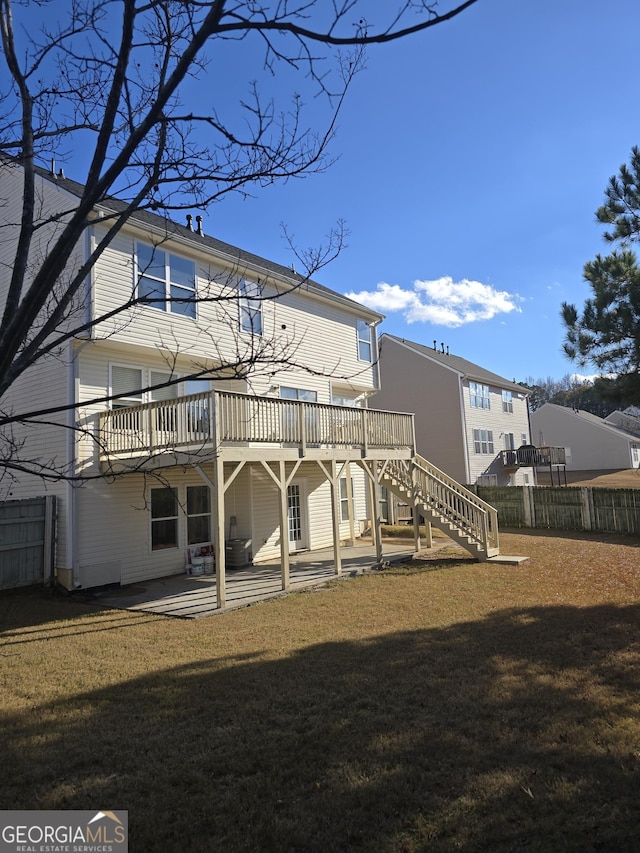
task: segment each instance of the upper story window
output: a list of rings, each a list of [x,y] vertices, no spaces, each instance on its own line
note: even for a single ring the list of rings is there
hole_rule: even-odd
[[[372,343],[372,327],[363,320],[357,320],[357,327],[358,359],[362,361],[372,362],[372,354],[373,350]]]
[[[239,305],[240,327],[242,331],[257,335],[262,335],[263,330],[262,315],[262,288],[260,284],[242,279],[239,285],[240,298]]]
[[[507,390],[502,390],[502,404],[503,412],[509,413],[513,413],[513,407],[512,392]]]
[[[479,408],[490,409],[490,401],[489,386],[480,383],[470,382],[469,386],[470,394],[470,403],[472,407]]]
[[[138,297],[152,306],[161,310],[193,318],[196,318],[196,288],[195,263],[182,257],[175,255],[153,246],[138,242],[136,245]]]

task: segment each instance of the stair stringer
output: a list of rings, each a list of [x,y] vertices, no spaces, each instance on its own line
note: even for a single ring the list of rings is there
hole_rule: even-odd
[[[483,561],[499,554],[497,511],[473,493],[418,455],[409,460],[389,460],[382,465],[379,474],[379,483],[408,503],[428,521],[447,535],[477,559]]]

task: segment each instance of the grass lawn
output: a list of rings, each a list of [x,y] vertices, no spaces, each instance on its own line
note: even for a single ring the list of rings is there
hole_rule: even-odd
[[[128,809],[132,851],[270,851],[274,853],[354,851],[638,851],[640,840],[640,539],[530,532],[501,534],[501,551],[531,557],[518,567],[472,563],[449,549],[419,565],[393,568],[207,619],[188,621],[104,609],[81,601],[25,592],[0,598],[0,754],[2,758],[0,809]]]

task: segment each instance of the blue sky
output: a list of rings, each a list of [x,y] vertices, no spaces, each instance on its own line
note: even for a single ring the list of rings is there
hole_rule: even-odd
[[[451,351],[509,378],[561,377],[578,369],[562,353],[563,330],[559,315],[562,300],[581,304],[590,294],[581,276],[584,263],[607,249],[593,214],[603,200],[606,183],[640,140],[638,37],[640,33],[640,3],[634,0],[483,0],[453,21],[398,43],[370,49],[366,69],[353,84],[332,151],[339,159],[328,172],[261,190],[252,200],[228,199],[211,209],[205,224],[208,233],[288,265],[293,260],[279,225],[284,221],[302,246],[315,245],[337,219],[344,218],[351,232],[346,250],[317,276],[325,285],[358,298],[387,315],[381,330],[429,345],[443,341]]]
[[[207,233],[288,266],[294,259],[281,231],[284,222],[300,247],[315,246],[339,218],[345,220],[350,231],[347,249],[316,277],[325,285],[356,298],[387,315],[380,329],[428,345],[443,342],[453,352],[513,380],[551,376],[558,379],[578,369],[562,353],[563,330],[559,316],[561,301],[580,303],[590,294],[581,277],[584,263],[606,249],[594,212],[603,200],[605,185],[640,139],[638,38],[640,34],[640,2],[632,0],[483,0],[454,20],[407,39],[369,49],[366,69],[354,80],[330,152],[338,159],[327,172],[257,190],[252,198],[228,197],[207,212],[204,224]],[[323,101],[312,99],[303,77],[285,73],[269,79],[254,46],[240,42],[215,43],[208,70],[190,97],[236,118],[247,80],[256,79],[261,90],[286,100],[292,89],[302,89],[314,120],[323,117]],[[81,150],[61,162],[68,176],[83,181]],[[367,7],[370,23],[390,9],[389,0],[369,0]],[[56,0],[43,10],[50,19],[64,14],[68,0]]]

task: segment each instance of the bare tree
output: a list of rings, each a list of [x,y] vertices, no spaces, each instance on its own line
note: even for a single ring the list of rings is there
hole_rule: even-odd
[[[352,0],[267,3],[223,0],[69,0],[64,18],[34,28],[34,4],[23,0],[0,0],[0,25],[5,73],[0,79],[0,170],[20,169],[23,176],[20,221],[3,221],[0,207],[0,242],[11,249],[2,256],[0,343],[0,426],[48,414],[9,411],[1,404],[17,379],[44,357],[50,357],[66,340],[113,322],[113,315],[134,308],[141,298],[136,293],[110,313],[87,319],[82,310],[82,285],[103,252],[131,217],[149,211],[168,217],[177,210],[205,209],[231,192],[248,193],[276,182],[328,168],[336,120],[354,76],[363,68],[365,47],[415,35],[452,19],[478,1],[454,2],[442,10],[425,0],[404,0],[367,20],[367,2]],[[246,95],[229,114],[205,97],[202,86],[217,52],[253,56],[262,51],[262,86],[249,82]],[[67,210],[50,212],[41,206],[37,191],[37,178],[55,159],[60,165],[81,149],[88,163]],[[290,79],[305,86],[308,96],[320,94],[327,99],[322,128],[307,121],[303,96],[296,94],[283,106],[264,94],[270,80]],[[107,211],[108,231],[77,269],[69,261],[91,224],[97,204]],[[343,246],[345,228],[337,226],[322,249],[302,256],[305,277],[313,274]],[[285,363],[292,356],[263,342],[261,351],[244,352],[230,372],[240,376],[252,363]],[[19,448],[8,441],[8,464]]]

